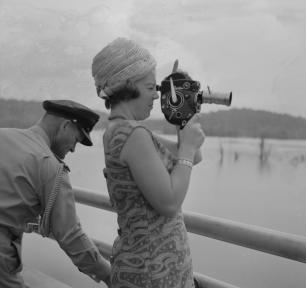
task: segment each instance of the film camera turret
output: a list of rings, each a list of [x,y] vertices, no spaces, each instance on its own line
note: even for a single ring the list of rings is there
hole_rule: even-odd
[[[176,71],[178,62],[176,62],[175,65],[174,72],[168,76],[162,81],[160,86],[157,86],[157,90],[161,92],[161,109],[167,121],[175,125],[179,125],[182,129],[193,115],[201,110],[201,105],[205,103],[212,104],[216,104],[230,106],[232,101],[232,92],[224,93],[212,92],[208,86],[206,91],[200,91],[201,86],[199,81],[193,81],[186,72]]]

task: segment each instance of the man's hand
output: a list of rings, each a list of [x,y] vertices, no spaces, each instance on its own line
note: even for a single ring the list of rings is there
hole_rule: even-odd
[[[106,279],[104,279],[104,283],[109,287],[111,287],[110,274],[109,277],[108,275]]]
[[[98,283],[100,283],[102,280],[109,288],[110,286],[110,274],[105,278],[103,278],[103,281],[99,276],[95,275],[87,275],[90,277],[95,281]]]

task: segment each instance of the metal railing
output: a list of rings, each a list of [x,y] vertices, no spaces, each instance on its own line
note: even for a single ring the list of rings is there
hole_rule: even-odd
[[[209,216],[192,212],[184,211],[184,219],[186,227],[189,232],[241,246],[304,263],[306,263],[306,238],[301,236],[282,232],[253,225],[250,225],[216,217]],[[101,195],[89,190],[80,188],[74,188],[75,196],[77,202],[86,205],[114,212],[110,204],[108,196]],[[230,284],[203,275],[198,273],[194,273],[197,279],[201,288],[238,288]],[[111,253],[111,246],[98,240],[94,240],[103,255],[108,259]]]
[[[38,288],[70,288],[72,287],[65,284],[46,274],[45,274],[38,270],[25,266],[22,271],[21,273],[24,279],[27,286],[25,287]]]

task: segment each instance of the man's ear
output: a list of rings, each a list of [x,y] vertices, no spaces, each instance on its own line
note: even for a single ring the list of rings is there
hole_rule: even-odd
[[[64,131],[68,128],[66,127],[69,127],[71,121],[66,119],[64,119],[61,123],[60,125],[60,129]]]

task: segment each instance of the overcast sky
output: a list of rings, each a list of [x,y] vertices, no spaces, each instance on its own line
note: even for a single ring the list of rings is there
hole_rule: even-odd
[[[233,91],[232,107],[261,109],[306,117],[306,1],[286,0],[123,0],[0,0],[0,97],[38,100],[68,98],[104,111],[104,104],[96,95],[91,74],[92,57],[104,46],[118,36],[128,37],[137,41],[149,49],[158,61],[157,77],[159,81],[170,72],[175,59],[178,58],[182,69],[187,70],[192,77],[200,81],[203,87],[209,86],[216,91]],[[204,105],[202,112],[223,109],[217,105]],[[162,117],[158,100],[153,111],[153,116]]]

